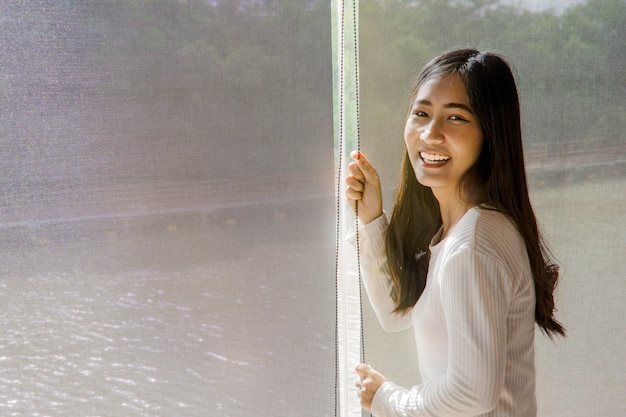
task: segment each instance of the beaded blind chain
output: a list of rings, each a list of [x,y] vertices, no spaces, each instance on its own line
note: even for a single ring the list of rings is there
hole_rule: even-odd
[[[343,185],[342,180],[343,160],[345,132],[345,109],[346,101],[345,97],[346,83],[345,74],[346,70],[345,65],[345,0],[340,0],[341,14],[339,41],[339,126],[340,138],[338,142],[338,162],[336,215],[336,252],[335,269],[336,283],[335,346],[335,417],[337,417],[339,407],[338,392],[340,380],[339,373],[339,345],[338,341],[339,321],[339,286],[338,279],[341,230],[341,204],[345,204],[340,196]],[[358,23],[357,18],[358,14],[357,5],[358,0],[352,0],[353,47],[354,53],[354,80],[356,135],[355,140],[359,159],[361,150],[360,141],[360,123],[359,78]],[[358,281],[362,283],[361,268],[358,208],[357,200],[355,206],[356,224],[355,236],[356,240],[356,254]],[[365,352],[364,331],[362,323],[360,329],[360,361],[365,363]],[[360,317],[363,317],[363,303],[362,286],[359,284],[359,303]]]

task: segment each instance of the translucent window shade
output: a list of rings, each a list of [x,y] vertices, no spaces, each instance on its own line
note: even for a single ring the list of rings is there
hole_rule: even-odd
[[[521,98],[525,151],[532,200],[545,237],[561,267],[562,279],[557,294],[557,316],[567,328],[569,337],[551,342],[538,331],[536,339],[537,389],[538,416],[548,417],[601,415],[615,417],[624,415],[626,384],[626,354],[624,350],[624,316],[626,264],[624,260],[626,220],[626,112],[624,93],[626,87],[625,56],[614,51],[623,50],[626,9],[621,1],[571,2],[570,6],[554,11],[534,12],[493,2],[368,2],[361,2],[360,29],[361,119],[362,149],[379,169],[384,185],[386,209],[391,209],[395,182],[398,177],[403,142],[402,132],[409,101],[409,88],[419,69],[433,56],[454,47],[472,46],[501,53],[508,58],[514,67]],[[383,333],[367,303],[364,309],[366,356],[375,368],[397,382],[409,387],[419,382],[419,372],[412,332],[393,334]],[[532,7],[534,2],[516,1],[508,4]]]
[[[329,416],[334,414],[335,234],[330,6],[327,2],[169,1],[127,1],[83,2],[60,1],[4,2],[0,5],[0,171],[0,295],[3,336],[0,340],[0,415],[127,416]]]
[[[0,295],[3,336],[0,340],[0,415],[197,416],[330,416],[334,414],[335,225],[330,1],[307,1],[93,1],[0,1]],[[361,145],[383,176],[386,208],[390,208],[402,148],[402,128],[412,76],[430,57],[450,48],[469,45],[504,53],[515,67],[521,94],[526,153],[533,203],[545,234],[564,275],[557,294],[558,315],[569,331],[568,337],[553,343],[537,333],[537,397],[540,416],[623,416],[626,385],[626,355],[623,348],[624,263],[626,132],[624,103],[626,56],[623,51],[625,11],[622,1],[562,1],[555,10],[537,11],[532,0],[489,2],[369,0],[360,3]],[[365,303],[366,358],[385,375],[406,386],[419,382],[416,355],[410,333],[384,334]]]

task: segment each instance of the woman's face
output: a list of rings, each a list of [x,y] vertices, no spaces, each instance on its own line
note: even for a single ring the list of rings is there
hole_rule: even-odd
[[[431,188],[438,199],[447,193],[451,196],[457,193],[460,180],[478,158],[482,147],[483,137],[479,122],[470,105],[470,101],[462,81],[457,75],[450,75],[427,81],[420,87],[405,126],[404,137],[409,157],[418,181],[423,185]]]

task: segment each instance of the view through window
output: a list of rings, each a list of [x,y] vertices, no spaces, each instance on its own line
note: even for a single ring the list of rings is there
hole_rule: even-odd
[[[331,20],[336,1],[230,0],[112,0],[98,1],[8,0],[0,3],[0,300],[2,304],[0,350],[0,415],[17,416],[333,416],[335,395],[335,168],[334,164]],[[453,47],[471,46],[503,53],[514,66],[521,96],[525,150],[533,202],[544,234],[562,268],[563,277],[557,295],[558,316],[568,329],[568,337],[553,342],[537,333],[537,395],[540,417],[623,416],[626,373],[623,323],[626,156],[625,5],[623,0],[558,1],[550,9],[533,0],[428,1],[364,0],[360,2],[361,146],[383,176],[386,209],[390,207],[401,155],[403,121],[408,103],[408,89],[419,68],[431,57]],[[367,361],[404,386],[420,382],[411,334],[383,334],[366,301],[364,307]]]

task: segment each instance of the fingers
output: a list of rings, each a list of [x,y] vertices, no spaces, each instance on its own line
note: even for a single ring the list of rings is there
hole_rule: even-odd
[[[372,384],[373,381],[370,375],[373,370],[369,365],[365,364],[359,364],[355,369],[360,378],[360,379],[355,385],[358,390],[357,394],[360,400],[362,407],[368,410],[371,409],[371,403],[373,399],[375,393],[378,387],[373,387]]]
[[[365,185],[353,177],[348,177],[346,180],[347,187],[346,190],[346,197],[355,200],[360,200],[365,189]]]
[[[370,365],[361,363],[363,364],[356,365],[355,370],[356,372],[362,380],[365,378],[372,369]]]
[[[382,193],[380,181],[377,172],[364,155],[360,151],[356,151],[351,154],[354,161],[347,166],[351,174],[346,177],[346,200],[354,212],[357,212],[357,201],[358,203],[358,216],[361,221],[366,224],[380,216],[383,212],[382,205]]]
[[[363,153],[359,151],[352,151],[351,156],[355,162],[351,163],[348,167],[353,176],[362,182],[371,183],[379,183],[379,178],[378,173]]]
[[[354,150],[351,155],[355,161],[348,165],[348,169],[350,172],[346,179],[347,188],[346,195],[349,199],[360,200],[365,189],[370,185],[374,186],[373,188],[380,188],[380,182],[377,171],[375,169],[369,162],[363,153]]]
[[[354,201],[362,199],[366,186],[365,180],[366,182],[365,176],[363,172],[360,168],[357,162],[351,162],[348,166],[350,173],[346,178],[346,184],[347,186],[345,194],[348,201],[354,210]]]

